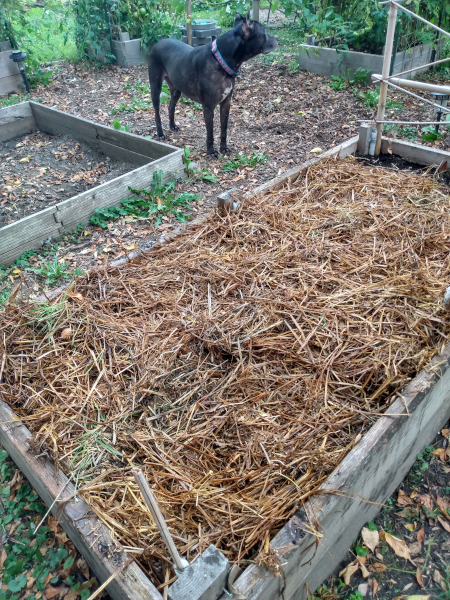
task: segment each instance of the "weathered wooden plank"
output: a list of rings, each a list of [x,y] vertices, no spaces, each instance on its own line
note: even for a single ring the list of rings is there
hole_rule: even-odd
[[[133,562],[126,567],[129,557],[118,543],[112,540],[108,528],[92,514],[88,506],[79,495],[74,502],[74,487],[62,472],[55,473],[54,463],[47,459],[37,459],[29,449],[31,434],[4,402],[0,401],[0,442],[47,506],[51,505],[60,492],[61,498],[67,502],[56,504],[53,510],[54,515],[58,510],[59,519],[62,527],[90,566],[100,581],[105,581],[117,570],[121,571],[105,589],[114,600],[162,600],[162,597],[140,568]]]
[[[30,132],[37,127],[29,102],[25,102],[0,109],[0,141],[5,141]]]
[[[101,141],[99,143],[100,150],[107,156],[113,159],[132,163],[133,164],[141,166],[150,163],[153,159],[147,156],[133,152],[122,147]]]
[[[245,197],[251,197],[266,193],[272,190],[277,190],[287,183],[293,182],[302,171],[310,166],[319,162],[327,157],[336,155],[340,158],[345,158],[356,151],[359,137],[356,136],[327,151],[320,156],[306,161],[296,166],[279,176],[272,179],[250,191],[245,194]]]
[[[89,143],[95,146],[101,141],[115,145],[145,156],[156,159],[169,154],[179,149],[172,146],[144,138],[136,135],[99,124],[44,105],[30,102],[37,125],[41,130],[55,135],[60,134],[69,134],[78,139]]]
[[[343,495],[323,494],[314,497],[305,507],[306,511],[297,514],[272,540],[271,545],[283,564],[284,576],[277,578],[265,569],[252,565],[235,582],[234,587],[249,600],[307,600],[306,583],[311,594],[339,564],[358,535],[362,526],[373,519],[380,510],[384,501],[393,493],[413,464],[419,451],[431,441],[450,416],[450,344],[441,355],[435,357],[429,369],[424,369],[402,392],[402,398],[396,400],[386,412],[347,456],[322,487],[324,491],[329,490],[342,491]],[[323,534],[319,544],[315,545],[313,535],[302,532],[302,523],[307,522],[306,514],[311,516],[311,524]],[[224,594],[220,600],[230,600]]]
[[[25,87],[21,75],[14,75],[0,78],[0,95],[6,95],[10,93],[25,93]]]
[[[381,151],[383,153],[387,153],[390,146],[392,154],[400,156],[405,159],[418,164],[425,165],[440,165],[447,160],[447,169],[450,170],[450,153],[445,151],[402,140],[387,138],[382,138]]]
[[[61,221],[64,231],[70,230],[80,223],[87,223],[96,208],[103,208],[109,206],[119,205],[121,200],[130,196],[129,186],[135,189],[145,189],[149,187],[153,179],[153,172],[163,170],[165,182],[175,177],[185,177],[182,151],[178,151],[168,156],[152,162],[95,188],[58,204],[57,208],[58,212],[57,218]]]
[[[11,247],[10,249],[0,253],[0,265],[5,266],[9,266],[26,251],[42,249],[43,236],[40,234],[33,239],[30,239],[25,243]],[[48,232],[46,237],[58,238],[60,235],[60,229],[55,229]],[[0,229],[0,238],[2,234]]]
[[[53,206],[23,218],[0,229],[0,254],[15,247],[28,242],[28,240],[40,237],[42,240],[58,231],[59,224],[56,221],[54,214],[56,214],[56,207]]]

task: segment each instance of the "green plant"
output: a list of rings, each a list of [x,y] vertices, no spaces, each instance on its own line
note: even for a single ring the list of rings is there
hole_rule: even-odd
[[[184,159],[188,176],[191,176],[195,171],[190,166],[190,165],[192,161],[190,158],[190,153],[191,155],[190,149],[186,147],[183,148],[184,155]]]
[[[349,595],[348,600],[363,600],[363,598],[362,593],[358,590],[357,590],[353,593]]]
[[[435,126],[431,126],[426,126],[421,128],[422,134],[422,141],[426,141],[429,142],[441,140],[446,136],[441,133],[441,132],[435,130]]]
[[[135,197],[127,198],[121,201],[120,206],[104,208],[95,210],[95,214],[91,217],[90,222],[95,225],[106,228],[109,221],[119,218],[121,216],[133,215],[139,218],[154,219],[154,226],[157,227],[161,224],[163,216],[171,214],[180,222],[186,222],[190,217],[183,210],[189,210],[191,203],[198,200],[200,196],[192,193],[184,192],[175,197],[174,192],[176,184],[176,179],[164,185],[162,172],[154,172],[152,184],[150,190],[138,190],[129,188]]]
[[[384,128],[385,132],[394,134],[398,134],[408,139],[417,139],[417,133],[416,128],[402,125],[391,124],[387,124]]]
[[[118,118],[115,118],[112,124],[112,125],[115,129],[124,131],[129,132],[130,130],[129,124],[127,124],[123,126]]]
[[[199,174],[200,179],[212,183],[216,183],[218,179],[217,178],[216,176],[212,175],[210,171],[209,170],[205,168]]]
[[[39,267],[30,269],[33,272],[40,278],[44,279],[45,284],[55,285],[60,279],[67,279],[82,274],[82,271],[78,268],[69,272],[70,266],[68,263],[62,262],[56,254],[52,262],[48,262],[42,261]]]
[[[254,152],[249,156],[245,153],[241,155],[236,155],[230,160],[226,162],[222,165],[222,169],[227,172],[231,171],[238,168],[242,166],[254,166],[258,164],[263,164],[268,160],[268,156],[266,156],[262,153],[258,152]]]
[[[299,67],[298,60],[294,60],[289,62],[289,71],[291,74],[295,74],[299,71]]]
[[[13,94],[10,96],[8,96],[0,98],[0,108],[1,108],[14,105],[18,103],[24,102],[29,100],[30,97],[29,94],[23,95],[25,94]]]

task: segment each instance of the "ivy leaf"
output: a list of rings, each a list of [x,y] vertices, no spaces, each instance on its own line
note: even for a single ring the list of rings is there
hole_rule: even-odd
[[[73,557],[69,556],[65,561],[63,567],[63,569],[67,569],[71,567],[73,564],[75,560]]]
[[[89,597],[91,593],[90,590],[86,589],[82,589],[84,590],[81,590],[80,595],[81,600],[87,600]]]

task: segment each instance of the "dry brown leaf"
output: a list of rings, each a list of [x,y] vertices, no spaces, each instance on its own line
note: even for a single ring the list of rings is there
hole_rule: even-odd
[[[56,597],[57,596],[61,596],[63,592],[64,592],[69,589],[68,588],[64,586],[60,586],[62,587],[50,587],[45,590],[44,594],[46,599],[49,600]]]
[[[446,501],[446,500],[439,496],[437,496],[436,501],[436,503],[438,507],[443,514],[442,516],[443,516],[450,520],[450,517],[447,511],[450,507],[450,503]]]
[[[85,298],[79,293],[71,293],[73,294],[69,294],[69,297],[76,299],[82,300]]]
[[[404,526],[408,531],[413,532],[416,530],[417,526],[417,522],[412,523],[404,524]]]
[[[448,447],[447,449],[441,448],[437,448],[439,449],[434,450],[431,454],[439,457],[442,462],[446,462],[448,460],[449,456],[448,451]]]
[[[367,557],[359,557],[358,555],[357,560],[358,562],[360,567],[362,576],[365,578],[369,577],[370,576],[370,572],[367,569],[365,565],[365,562],[367,561],[360,560],[364,558],[364,559]]]
[[[90,575],[89,568],[86,562],[83,558],[79,558],[76,562],[76,566],[87,581],[88,580],[90,579]]]
[[[403,490],[399,490],[397,501],[398,506],[399,505],[413,505],[413,503],[406,493]]]
[[[450,534],[450,525],[440,517],[437,518],[437,519],[445,531],[449,532]]]
[[[76,600],[78,596],[78,593],[76,592],[70,592],[65,595],[65,600]]]
[[[419,542],[414,542],[408,545],[409,552],[411,556],[414,556],[419,555],[422,549],[422,544]]]
[[[416,579],[419,585],[423,588],[424,588],[424,582],[422,572],[418,566],[417,568],[416,575]]]
[[[36,580],[36,578],[35,578],[28,574],[27,579],[26,589],[30,589],[33,587],[34,583]]]
[[[429,595],[414,595],[412,596],[408,596],[407,595],[406,600],[428,600],[432,597]]]
[[[410,560],[411,556],[406,542],[384,531],[385,537],[385,541],[392,549],[397,556]]]
[[[447,586],[445,580],[441,574],[436,568],[433,574],[433,580],[445,590],[447,590]]]
[[[433,503],[432,498],[428,495],[421,495],[417,497],[417,501],[419,505],[425,506],[430,513],[433,509]]]
[[[353,574],[360,568],[360,565],[357,560],[351,563],[344,569],[339,573],[339,577],[343,576],[343,578],[345,585],[350,585],[350,579]]]
[[[392,148],[390,145],[387,149],[387,152],[392,155]]]
[[[446,438],[450,435],[450,429],[442,429],[441,431],[441,435]]]
[[[1,554],[0,557],[0,569],[2,569],[5,561],[7,557],[7,554],[5,550],[3,549]]]
[[[377,573],[381,573],[387,570],[387,566],[381,563],[377,562],[375,563],[374,563],[369,567],[369,571]]]
[[[64,340],[65,339],[70,338],[72,331],[70,327],[63,329],[60,335],[60,338]]]
[[[364,527],[361,531],[361,535],[365,545],[373,552],[375,552],[375,549],[379,542],[379,536],[378,531],[372,531]]]
[[[375,597],[376,594],[378,589],[379,585],[376,579],[374,578],[372,582],[372,587],[373,585],[372,592],[373,597]]]
[[[421,543],[424,541],[425,537],[425,533],[424,526],[422,526],[422,528],[417,532],[417,536],[416,537],[417,541]]]

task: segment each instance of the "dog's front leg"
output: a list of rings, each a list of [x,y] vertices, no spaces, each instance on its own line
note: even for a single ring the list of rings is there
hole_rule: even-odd
[[[220,150],[221,154],[230,154],[231,152],[227,146],[227,131],[228,121],[230,109],[231,104],[232,92],[220,103],[220,119],[221,129],[220,146]]]
[[[215,155],[214,144],[213,122],[214,118],[214,106],[207,106],[203,106],[204,119],[206,128],[207,138],[206,142],[207,148],[207,155]]]

